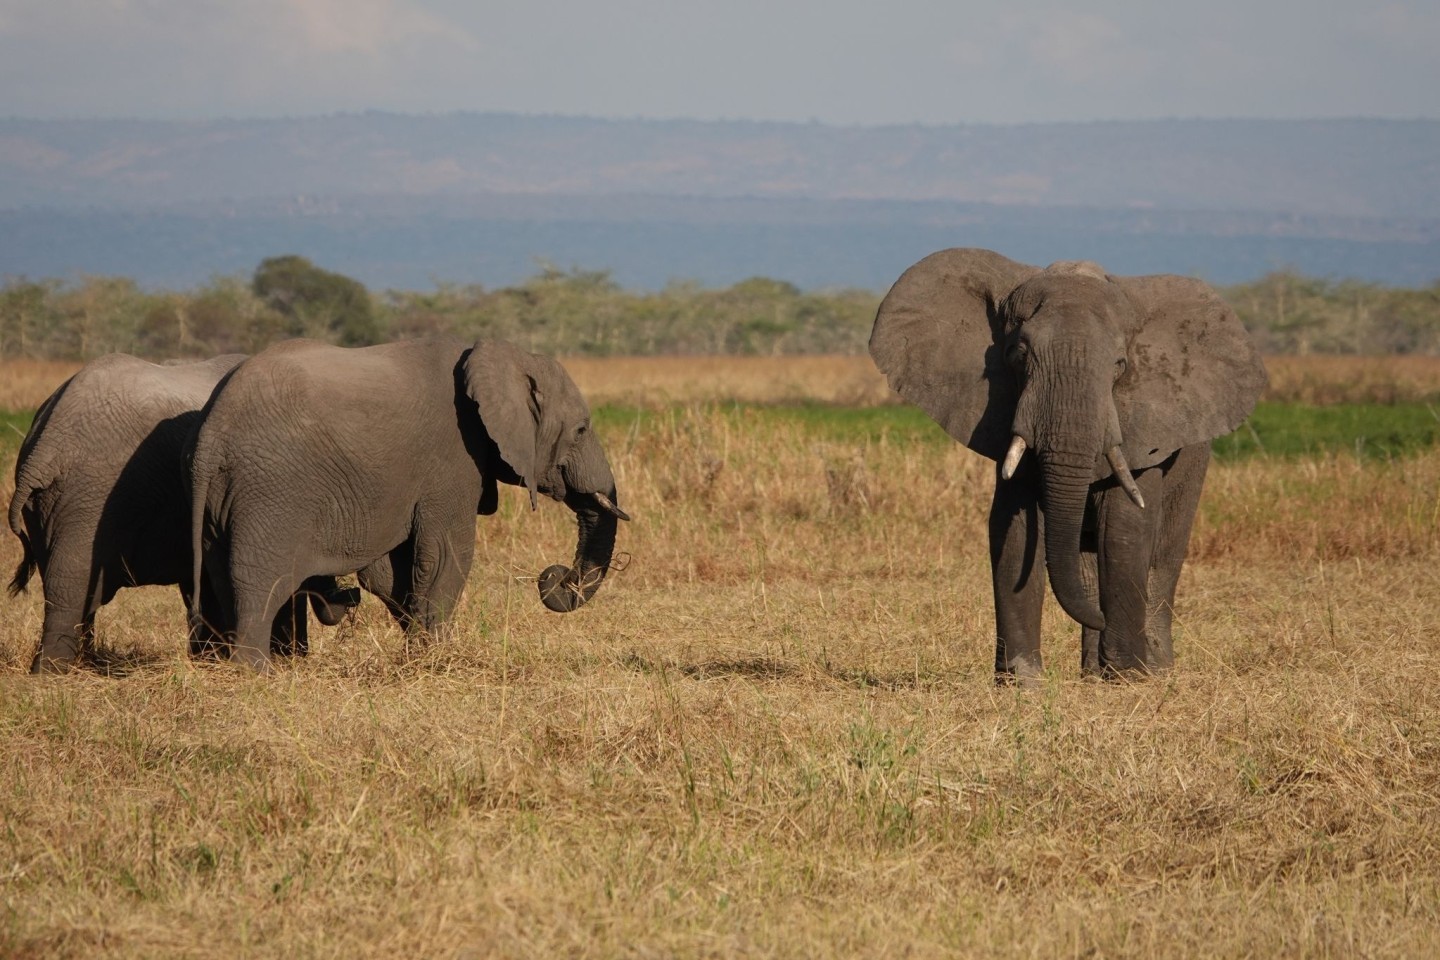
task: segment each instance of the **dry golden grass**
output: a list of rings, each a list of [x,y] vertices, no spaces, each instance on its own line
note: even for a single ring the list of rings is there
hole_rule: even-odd
[[[319,634],[312,657],[267,678],[185,660],[174,591],[131,591],[100,616],[114,676],[24,677],[40,622],[39,598],[0,601],[0,956],[504,956],[1417,956],[1431,952],[1440,916],[1440,574],[1435,558],[1440,452],[1396,463],[1254,461],[1214,467],[1179,600],[1178,671],[1168,680],[1132,686],[1078,683],[1078,635],[1051,604],[1044,632],[1051,677],[1037,692],[995,688],[984,521],[993,467],[957,447],[825,444],[799,426],[686,408],[605,437],[632,522],[620,532],[628,563],[586,609],[563,617],[543,611],[527,578],[574,547],[568,511],[550,502],[531,514],[511,490],[499,515],[477,522],[477,557],[454,637],[411,650],[370,599],[352,622]],[[0,536],[0,570],[14,565],[16,541]],[[605,372],[572,367],[597,392]]]
[[[0,360],[0,410],[33,410],[58,386],[81,367],[81,363],[64,361],[12,360]]]
[[[714,401],[718,400],[757,403],[823,402],[852,406],[870,406],[891,401],[892,393],[868,356],[835,356],[757,357],[723,356],[683,357],[569,358],[563,362],[592,404],[606,403],[633,406],[661,406],[679,402]]]
[[[1265,362],[1270,376],[1270,386],[1264,399],[1308,404],[1353,403],[1383,403],[1424,402],[1440,397],[1440,357],[1424,356],[1387,356],[1365,357],[1332,356],[1268,357]]]

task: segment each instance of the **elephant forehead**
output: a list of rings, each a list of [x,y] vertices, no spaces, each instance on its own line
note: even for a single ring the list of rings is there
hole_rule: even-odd
[[[1007,329],[1014,329],[1028,324],[1045,325],[1057,330],[1072,331],[1087,329],[1097,335],[1109,331],[1124,336],[1140,326],[1141,318],[1123,292],[1107,281],[1081,276],[1046,277],[1042,276],[1017,288],[1006,301],[1004,307]]]

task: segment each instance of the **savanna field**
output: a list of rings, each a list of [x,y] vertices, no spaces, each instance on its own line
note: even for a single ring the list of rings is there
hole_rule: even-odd
[[[894,403],[867,357],[575,359],[565,364],[590,400],[631,521],[620,529],[617,567],[591,605],[563,617],[541,608],[533,577],[575,549],[571,512],[506,487],[498,515],[476,521],[476,560],[451,639],[408,644],[373,597],[336,629],[311,626],[312,655],[267,677],[186,658],[183,609],[174,588],[129,590],[101,612],[95,669],[53,678],[26,675],[42,621],[40,588],[0,603],[0,957],[301,956],[879,956],[1425,956],[1440,936],[1440,359],[1272,358],[1270,390],[1248,424],[1218,443],[1177,600],[1175,673],[1139,685],[1080,682],[1078,629],[1048,600],[1044,630],[1048,677],[1036,691],[995,687],[986,523],[994,466],[951,441],[916,409]],[[34,408],[76,364],[0,362],[0,504],[10,500],[15,452]],[[7,580],[19,557],[18,540],[0,530],[0,569]]]

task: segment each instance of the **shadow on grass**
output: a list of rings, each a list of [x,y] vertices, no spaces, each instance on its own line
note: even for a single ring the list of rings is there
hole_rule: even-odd
[[[631,652],[619,660],[621,666],[644,674],[663,674],[673,672],[698,681],[727,678],[743,679],[757,682],[786,681],[803,683],[808,677],[817,686],[833,683],[864,689],[899,690],[923,689],[934,685],[930,678],[918,676],[913,672],[888,674],[879,673],[866,669],[856,669],[825,664],[799,664],[762,657],[706,660],[694,663],[658,662]]]

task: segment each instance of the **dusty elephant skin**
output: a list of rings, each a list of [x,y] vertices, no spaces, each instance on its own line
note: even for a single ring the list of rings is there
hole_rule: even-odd
[[[210,588],[241,660],[263,671],[270,663],[265,631],[280,601],[309,577],[357,572],[361,586],[381,599],[403,629],[435,633],[448,624],[472,563],[475,514],[490,515],[498,506],[497,481],[526,487],[533,509],[538,493],[566,503],[577,515],[579,531],[573,567],[549,568],[540,581],[542,600],[551,611],[572,611],[594,596],[610,564],[618,519],[629,519],[619,507],[611,468],[590,426],[588,408],[574,383],[555,360],[526,353],[505,342],[441,337],[350,349],[301,340],[276,344],[235,369],[209,403],[194,445],[191,529],[195,560],[192,592]]]
[[[15,463],[15,492],[9,507],[9,526],[22,543],[22,558],[9,587],[12,595],[24,590],[37,570],[42,579],[45,602],[44,626],[31,672],[61,671],[73,666],[92,645],[96,613],[121,587],[177,584],[187,608],[191,605],[190,495],[181,450],[198,425],[201,408],[223,376],[245,358],[235,354],[198,362],[158,365],[117,353],[92,361],[55,391],[40,407]],[[307,641],[304,597],[291,597],[272,625],[272,643],[279,653],[305,653]],[[304,584],[323,622],[337,622],[348,598],[329,577]],[[224,653],[224,647],[212,633],[191,633],[191,653]]]
[[[989,526],[996,622],[996,677],[1028,679],[1041,673],[1040,630],[1044,566],[1059,604],[1082,625],[1082,673],[1107,676],[1159,674],[1173,666],[1172,604],[1214,439],[1234,429],[1250,413],[1267,380],[1258,353],[1233,311],[1203,282],[1179,276],[1115,277],[1091,262],[1061,262],[1042,269],[1018,263],[988,250],[956,248],[935,253],[913,266],[893,285],[878,311],[870,342],[871,356],[894,390],[926,411],[956,439],[999,464]]]

